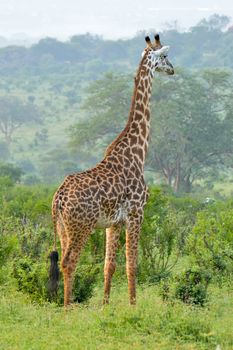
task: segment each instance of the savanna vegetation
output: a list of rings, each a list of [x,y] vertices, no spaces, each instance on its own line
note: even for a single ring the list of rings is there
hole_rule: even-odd
[[[162,42],[171,45],[170,59],[176,68],[175,77],[156,76],[153,90],[150,149],[146,166],[146,177],[150,187],[150,197],[146,207],[140,241],[138,263],[138,304],[133,308],[129,306],[125,270],[125,237],[122,231],[117,259],[117,270],[114,276],[111,304],[102,309],[104,251],[105,233],[98,229],[91,235],[75,274],[73,309],[66,313],[62,309],[63,283],[61,275],[58,293],[55,298],[49,294],[48,270],[49,266],[48,256],[53,244],[53,234],[50,209],[53,193],[64,175],[93,165],[100,159],[106,146],[124,126],[130,104],[134,75],[144,41],[142,32],[130,40],[107,41],[91,35],[76,35],[65,43],[49,37],[28,48],[15,46],[0,49],[0,275],[0,349],[162,349],[233,349],[232,318],[233,297],[232,288],[233,266],[233,179],[232,175],[233,133],[232,87],[233,82],[232,65],[233,60],[231,47],[233,33],[229,18],[216,15],[202,21],[183,34],[172,27],[161,34]]]

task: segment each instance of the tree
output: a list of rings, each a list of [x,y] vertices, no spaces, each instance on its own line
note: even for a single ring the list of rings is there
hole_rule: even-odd
[[[7,177],[8,178],[14,183],[19,182],[23,173],[23,172],[20,167],[15,166],[12,164],[8,163],[0,162],[0,177],[3,178]]]
[[[92,147],[100,154],[104,149],[123,128],[127,120],[127,116],[130,106],[132,87],[132,78],[127,75],[115,75],[111,73],[108,73],[101,79],[91,83],[87,90],[87,96],[82,106],[85,116],[83,120],[69,129],[70,143],[71,148],[76,150],[78,148]]]
[[[173,187],[175,191],[184,190],[190,192],[193,182],[198,179],[205,177],[208,172],[212,169],[216,171],[223,162],[225,156],[233,151],[232,136],[232,131],[233,125],[232,118],[227,118],[229,110],[229,103],[231,96],[230,80],[231,76],[229,72],[216,71],[206,71],[202,74],[178,73],[174,79],[160,79],[153,96],[152,109],[155,113],[152,117],[152,133],[149,157],[149,164],[152,168],[157,170],[162,173],[167,183]]]
[[[0,130],[4,136],[6,142],[8,146],[12,141],[12,136],[16,130],[24,124],[33,122],[37,122],[37,123],[41,121],[40,115],[38,111],[35,106],[30,103],[25,103],[16,97],[10,96],[2,96],[0,99]]]
[[[39,145],[47,144],[48,142],[48,130],[46,128],[42,128],[41,130],[36,132],[35,135],[34,141],[35,145],[41,144]]]
[[[229,24],[231,20],[231,18],[225,15],[213,14],[208,19],[204,18],[197,24],[197,27],[206,27],[209,31],[220,30],[224,30]]]

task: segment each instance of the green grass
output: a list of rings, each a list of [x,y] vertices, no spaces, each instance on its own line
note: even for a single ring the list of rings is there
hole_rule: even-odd
[[[231,312],[233,305],[233,296],[226,288],[221,290],[216,288],[211,288],[209,304],[204,308],[196,308],[185,305],[177,301],[171,302],[163,302],[159,296],[157,287],[138,288],[138,303],[136,307],[129,307],[126,286],[116,286],[113,290],[111,304],[103,309],[101,305],[102,288],[98,289],[88,305],[74,306],[72,310],[66,312],[61,308],[51,305],[40,306],[31,304],[25,296],[7,288],[1,290],[0,318],[0,349],[8,350],[28,349],[32,350],[53,349],[108,349],[136,349],[171,350],[175,349],[184,350],[216,349],[218,343],[222,350],[228,350],[233,349],[233,336],[231,326],[233,322],[233,316]]]

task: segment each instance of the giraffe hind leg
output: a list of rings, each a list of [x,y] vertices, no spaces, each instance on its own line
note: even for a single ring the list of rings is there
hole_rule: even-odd
[[[60,222],[58,223],[57,224],[57,230],[60,240],[61,248],[62,258],[62,260],[64,256],[68,245],[68,236],[65,229],[64,225]]]
[[[82,231],[78,230],[78,232],[71,236],[67,234],[68,238],[66,249],[62,258],[61,265],[63,273],[64,283],[64,306],[67,307],[71,303],[72,299],[72,290],[74,274],[76,266],[82,250],[91,232],[91,228]]]

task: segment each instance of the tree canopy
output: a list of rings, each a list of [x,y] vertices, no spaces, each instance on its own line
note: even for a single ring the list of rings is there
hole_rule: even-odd
[[[12,136],[16,129],[20,128],[23,124],[35,122],[40,122],[41,119],[38,111],[35,106],[30,103],[25,103],[17,97],[9,96],[0,96],[0,131],[4,136],[5,140],[8,145],[12,142]]]
[[[157,76],[154,85],[154,91],[152,97],[152,110],[151,121],[152,129],[149,150],[149,158],[147,164],[147,168],[161,173],[168,184],[172,186],[177,191],[181,189],[189,192],[194,180],[203,178],[210,169],[217,171],[219,165],[223,163],[225,158],[233,152],[232,134],[233,128],[231,101],[232,97],[232,75],[228,72],[223,70],[207,71],[193,73],[182,71],[177,72],[175,76],[166,78]],[[127,120],[127,115],[132,87],[129,77],[121,77],[111,74],[91,84],[87,91],[87,96],[83,103],[82,108],[88,117],[70,128],[71,146],[77,150],[92,146],[100,153],[103,149],[123,128]]]

